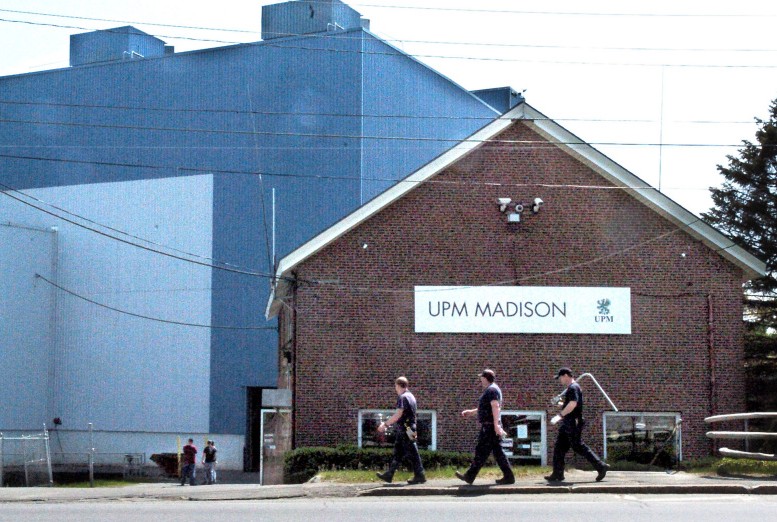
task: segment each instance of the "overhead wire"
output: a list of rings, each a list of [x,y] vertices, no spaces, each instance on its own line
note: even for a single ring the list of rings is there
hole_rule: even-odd
[[[258,46],[265,46],[273,48],[366,55],[407,56],[418,58],[452,59],[491,62],[524,63],[531,63],[565,65],[629,66],[644,67],[708,68],[759,69],[770,69],[777,68],[777,64],[716,64],[624,62],[616,62],[581,60],[546,60],[542,59],[485,57],[411,53],[404,51],[377,51],[345,49],[338,49],[326,47],[310,47],[295,45],[289,45],[286,39],[283,44],[278,42],[279,38],[257,42],[245,42],[196,37],[192,37],[173,35],[151,34],[149,35],[158,38],[174,39],[231,45]],[[0,18],[0,22],[14,23],[89,31],[97,30],[85,27]],[[301,39],[322,38],[332,39],[331,35],[323,35],[315,34],[293,35],[289,38]],[[89,65],[115,65],[117,61],[107,61]],[[113,29],[98,29],[103,32],[120,32]],[[172,58],[174,54],[158,58]],[[343,33],[333,33],[338,35]]]
[[[191,327],[227,330],[277,330],[277,326],[237,326],[219,325],[201,324],[172,320],[149,316],[124,310],[101,303],[62,286],[37,273],[34,276],[38,278],[61,291],[96,306],[125,315],[143,319],[167,324]]]
[[[439,11],[448,11],[474,13],[486,13],[507,14],[565,16],[591,16],[598,17],[605,16],[651,18],[657,17],[700,18],[760,18],[759,13],[722,13],[718,14],[693,12],[689,13],[622,12],[605,11],[601,12],[571,11],[551,11],[499,9],[466,7],[468,8],[456,7],[424,6],[416,4],[408,5],[384,4],[377,4],[366,2],[359,2],[358,0],[350,3],[355,6],[359,6],[392,9],[424,10]],[[766,17],[773,17],[777,15],[762,13]],[[326,3],[321,0],[311,0],[318,3]]]
[[[79,160],[18,155],[0,154],[0,158],[17,159],[61,163],[84,164],[111,167],[136,168],[154,170],[195,172],[201,174],[226,174],[249,175],[286,178],[295,178],[325,180],[360,180],[359,176],[310,174],[230,169],[223,169],[203,167],[165,166],[133,163],[103,162],[92,160]],[[434,179],[429,179],[422,182],[427,184],[502,187],[509,188],[526,188],[530,187],[549,188],[563,188],[609,190],[639,190],[658,191],[655,187],[644,185],[623,186],[607,185],[534,183],[442,180]],[[418,181],[406,178],[398,179],[392,178],[372,177],[370,181],[375,181],[395,183],[410,183],[417,184]],[[674,190],[679,187],[666,187]]]
[[[73,103],[55,102],[46,100],[32,101],[0,99],[0,105],[42,106],[51,107],[144,111],[170,113],[224,114],[243,115],[307,117],[305,116],[380,119],[394,119],[460,121],[477,121],[490,122],[494,120],[496,116],[443,115],[399,114],[386,114],[298,111],[245,110],[235,109],[222,109],[202,107],[194,108],[158,107],[134,105],[108,105],[89,103]],[[536,121],[614,123],[660,123],[661,119],[611,118],[600,118],[542,117],[531,120]],[[663,123],[712,124],[753,124],[755,120],[678,120],[664,119]]]
[[[672,47],[641,47],[607,46],[555,45],[511,43],[458,41],[420,40],[401,38],[381,38],[387,42],[440,45],[472,46],[495,47],[510,47],[538,49],[606,50],[623,51],[686,52],[777,52],[777,48],[773,49],[739,48],[694,48]],[[257,34],[257,30],[185,25],[142,21],[133,21],[104,18],[48,13],[0,8],[0,12],[69,19],[106,22],[180,29],[187,29],[214,32],[230,32],[246,34]],[[319,34],[285,33],[266,31],[262,31],[263,34],[271,34],[286,37],[302,36],[325,37]],[[508,11],[518,14],[527,14],[519,11]],[[535,14],[552,14],[548,12],[543,13],[538,12]],[[415,7],[408,6],[408,10]],[[367,4],[353,4],[357,5],[369,5]],[[352,39],[360,39],[358,36]]]
[[[549,276],[583,267],[598,262],[603,261],[660,240],[704,220],[698,218],[676,227],[664,233],[649,239],[607,254],[582,262],[536,274],[532,274],[516,278],[494,282],[479,286],[501,286]],[[0,187],[5,189],[4,194],[41,211],[75,225],[122,242],[185,261],[216,268],[227,269],[217,265],[204,263],[178,256],[172,256],[156,249],[149,249],[144,247],[101,232],[91,227],[86,227],[68,219],[34,205],[30,204],[10,195],[7,191],[18,193],[43,204],[50,205],[22,192],[18,191],[0,183]],[[302,279],[295,277],[282,279],[310,285],[333,286],[354,291],[370,291],[380,293],[403,293],[410,292],[410,290],[398,290],[350,285],[346,285],[329,280]],[[266,277],[271,277],[264,274],[259,274],[229,267],[229,271]],[[733,241],[730,245],[713,250],[718,253],[737,246]],[[78,216],[67,211],[63,211],[69,215]],[[271,278],[279,280],[275,273]],[[188,257],[196,255],[187,253]]]
[[[290,132],[247,130],[195,128],[159,127],[96,123],[16,119],[8,118],[0,118],[0,123],[5,123],[35,125],[46,125],[70,127],[85,127],[110,129],[197,133],[255,136],[270,136],[296,138],[316,138],[414,142],[425,143],[462,143],[479,144],[487,142],[498,144],[519,145],[537,145],[548,146],[548,142],[544,140],[523,140],[460,138],[443,138],[420,136],[391,136],[356,134],[301,132]],[[734,144],[720,143],[682,143],[597,141],[581,142],[572,141],[570,142],[553,142],[557,145],[588,145],[611,146],[652,147],[687,147],[694,148],[705,147],[720,148],[741,146],[741,143]],[[229,146],[225,148],[241,148]],[[533,121],[527,118],[526,122]],[[19,147],[28,147],[26,144]],[[0,145],[1,148],[9,145]]]
[[[146,246],[81,223],[76,220],[62,215],[42,207],[25,199],[27,198],[42,204],[47,204],[29,195],[14,189],[3,183],[0,183],[0,193],[25,205],[63,221],[102,236],[136,248],[144,250],[171,258],[210,268],[233,273],[270,279],[275,279],[275,275],[255,271],[245,270],[227,263],[221,264],[209,263],[200,256],[186,253],[187,257],[173,253],[167,252],[155,247],[159,245],[150,241],[142,240],[154,246]],[[110,230],[110,227],[103,227]],[[23,197],[13,195],[18,194]]]

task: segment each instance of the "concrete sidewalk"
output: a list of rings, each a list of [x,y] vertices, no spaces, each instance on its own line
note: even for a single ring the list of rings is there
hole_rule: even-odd
[[[221,484],[210,486],[180,486],[176,483],[148,483],[116,488],[0,488],[0,503],[19,502],[141,501],[167,500],[212,501],[247,500],[265,500],[299,498],[349,498],[365,496],[420,496],[433,495],[456,496],[476,496],[492,494],[604,493],[625,494],[777,494],[777,477],[745,478],[694,475],[681,472],[669,474],[662,472],[609,472],[603,482],[595,482],[593,472],[569,470],[566,482],[550,485],[538,477],[520,479],[513,485],[497,486],[490,480],[480,479],[470,486],[456,479],[430,480],[426,484],[410,486],[404,483],[384,484],[375,483],[355,484],[339,484],[323,482],[313,482],[297,485],[262,486],[255,484]]]

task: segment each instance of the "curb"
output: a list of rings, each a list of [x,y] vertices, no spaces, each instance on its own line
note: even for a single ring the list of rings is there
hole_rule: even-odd
[[[756,486],[734,485],[646,485],[642,486],[624,485],[583,485],[581,486],[519,486],[515,487],[469,486],[396,488],[379,488],[359,492],[357,496],[371,497],[416,496],[479,496],[491,494],[556,494],[560,493],[583,494],[713,494],[740,495],[749,494],[772,495],[777,494],[777,485],[760,485]]]

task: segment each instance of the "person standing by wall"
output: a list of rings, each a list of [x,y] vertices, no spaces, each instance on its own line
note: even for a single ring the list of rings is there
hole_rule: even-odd
[[[561,368],[555,378],[566,387],[563,397],[562,408],[558,415],[553,417],[550,424],[561,422],[554,448],[553,459],[553,473],[544,478],[550,482],[563,481],[565,469],[565,456],[570,448],[576,453],[586,458],[597,471],[596,481],[603,480],[609,468],[581,439],[582,431],[585,424],[583,417],[583,397],[581,388],[574,378],[572,371],[568,368]]]
[[[207,440],[206,446],[203,450],[203,454],[202,463],[204,467],[205,477],[205,485],[211,485],[216,483],[216,464],[217,460],[216,458],[217,450],[213,440]]]
[[[415,397],[408,389],[409,385],[407,378],[402,376],[396,379],[394,387],[397,394],[396,411],[389,419],[379,425],[378,431],[383,434],[389,426],[396,424],[396,430],[394,452],[386,472],[377,474],[378,478],[388,483],[392,482],[394,473],[405,459],[409,459],[413,465],[414,476],[408,480],[408,484],[420,484],[426,482],[425,473],[417,447],[417,405]]]
[[[515,479],[512,469],[500,443],[502,438],[506,435],[501,425],[501,413],[502,393],[499,387],[495,382],[495,374],[493,370],[485,369],[480,375],[480,380],[483,391],[476,409],[465,410],[461,412],[462,417],[472,417],[476,415],[480,424],[480,429],[474,458],[469,468],[465,473],[455,472],[457,477],[467,483],[472,484],[489,455],[493,453],[495,460],[503,473],[503,477],[496,480],[496,484],[513,484]]]
[[[182,459],[181,482],[180,486],[184,486],[188,477],[191,486],[196,485],[195,481],[196,467],[196,459],[197,449],[193,443],[193,439],[189,438],[187,443],[182,450],[183,455]]]

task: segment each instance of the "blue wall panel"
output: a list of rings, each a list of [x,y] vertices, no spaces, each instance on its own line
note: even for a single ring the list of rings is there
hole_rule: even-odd
[[[243,433],[245,428],[245,386],[274,387],[277,380],[277,334],[272,330],[247,330],[239,328],[267,326],[262,317],[270,289],[272,189],[276,190],[276,257],[282,257],[360,205],[479,128],[497,113],[456,85],[361,30],[323,36],[277,39],[267,43],[233,46],[150,59],[126,61],[0,78],[0,182],[22,189],[213,174],[212,251],[203,255],[255,274],[248,275],[213,269],[211,285],[211,325],[238,327],[210,331],[210,430],[215,433]],[[170,392],[178,390],[185,401],[186,382],[169,383]],[[403,114],[409,118],[374,117]]]
[[[399,175],[403,177],[419,168],[493,120],[499,114],[465,90],[421,63],[409,58],[391,46],[375,38],[366,38],[364,42],[364,114],[390,117],[364,117],[363,172],[364,185],[362,197],[364,203],[389,188]]]

